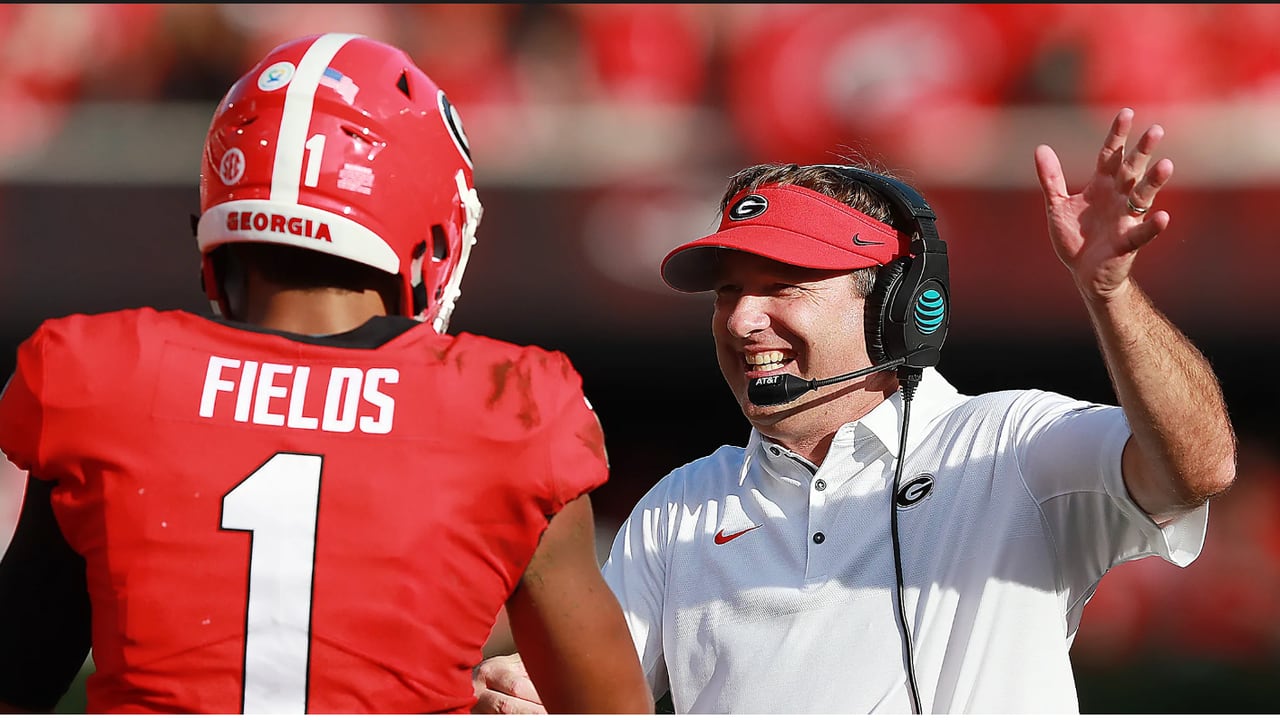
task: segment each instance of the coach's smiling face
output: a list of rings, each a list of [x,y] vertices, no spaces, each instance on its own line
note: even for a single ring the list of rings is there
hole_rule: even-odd
[[[843,424],[864,414],[897,388],[891,372],[817,389],[783,405],[759,406],[751,402],[746,389],[753,378],[788,373],[805,379],[824,378],[870,366],[862,320],[866,301],[857,294],[851,272],[800,268],[739,251],[724,251],[718,259],[713,333],[720,370],[747,418],[761,432],[802,454],[826,450],[820,438],[831,435]]]

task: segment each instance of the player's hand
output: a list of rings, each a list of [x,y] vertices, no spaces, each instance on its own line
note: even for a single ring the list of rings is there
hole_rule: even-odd
[[[481,662],[473,671],[473,684],[477,702],[472,710],[473,714],[547,714],[535,687],[529,677],[522,660],[518,654],[491,657]]]
[[[1045,198],[1050,238],[1060,260],[1069,268],[1085,298],[1105,301],[1127,287],[1135,254],[1167,227],[1170,221],[1169,212],[1153,208],[1156,196],[1173,174],[1173,162],[1166,158],[1152,164],[1151,154],[1165,133],[1160,125],[1151,125],[1126,153],[1126,142],[1133,125],[1134,111],[1123,107],[1116,116],[1099,152],[1093,176],[1079,194],[1069,194],[1058,155],[1048,145],[1040,145],[1035,150],[1036,171]]]

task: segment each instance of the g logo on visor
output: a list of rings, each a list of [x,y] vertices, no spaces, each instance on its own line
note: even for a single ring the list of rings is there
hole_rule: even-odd
[[[741,221],[756,217],[764,213],[768,207],[768,200],[762,196],[755,194],[750,194],[745,196],[732,206],[728,215],[729,219],[735,221]]]

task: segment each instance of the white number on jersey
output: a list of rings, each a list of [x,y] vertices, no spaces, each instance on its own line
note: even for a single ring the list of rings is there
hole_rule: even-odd
[[[322,456],[278,452],[223,497],[221,527],[225,530],[251,532],[242,710],[245,714],[268,713],[306,713],[314,559]]]

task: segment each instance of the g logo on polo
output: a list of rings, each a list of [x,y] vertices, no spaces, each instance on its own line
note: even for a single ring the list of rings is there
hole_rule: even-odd
[[[756,217],[764,213],[768,207],[768,202],[766,198],[756,194],[749,194],[740,199],[729,211],[729,219],[735,221],[745,220]]]
[[[899,508],[906,509],[914,506],[923,501],[932,491],[934,484],[934,477],[929,474],[923,474],[904,484],[895,495],[895,503]]]

